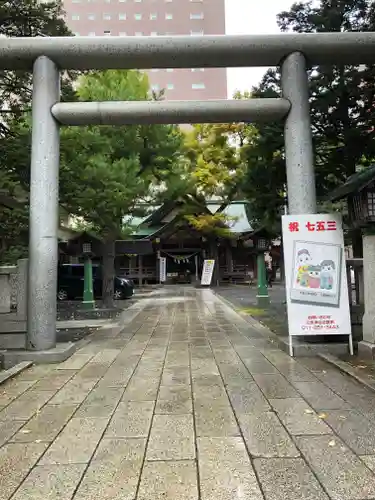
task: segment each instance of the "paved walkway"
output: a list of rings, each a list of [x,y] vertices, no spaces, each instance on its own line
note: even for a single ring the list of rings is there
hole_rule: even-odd
[[[362,500],[375,498],[375,412],[375,396],[318,359],[292,360],[207,290],[171,288],[154,293],[137,316],[121,330],[101,331],[94,334],[93,340],[63,364],[33,367],[0,389],[0,500],[90,500],[284,500]]]

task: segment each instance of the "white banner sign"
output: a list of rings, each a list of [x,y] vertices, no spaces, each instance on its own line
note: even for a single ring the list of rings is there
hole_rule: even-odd
[[[165,282],[167,277],[166,268],[166,258],[164,257],[160,257],[159,261],[160,273],[160,277],[159,275],[160,282]]]
[[[213,272],[214,270],[215,260],[204,260],[203,270],[202,272],[201,281],[201,285],[210,285],[212,280]]]
[[[351,325],[346,272],[342,223],[341,217],[337,214],[312,214],[314,215],[283,216],[282,220],[288,318],[289,336],[326,335],[335,334],[349,335],[351,345]]]

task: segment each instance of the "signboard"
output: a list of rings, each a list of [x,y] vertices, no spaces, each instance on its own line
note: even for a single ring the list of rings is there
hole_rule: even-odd
[[[215,262],[215,260],[204,260],[203,270],[202,272],[201,281],[201,285],[210,285],[212,280]]]
[[[166,258],[164,257],[160,257],[159,261],[159,265],[160,269],[159,271],[160,273],[160,277],[159,275],[160,282],[165,282],[167,278],[166,267]]]
[[[115,243],[116,255],[132,254],[141,255],[147,255],[153,253],[153,248],[152,241],[147,239],[142,240],[117,240]]]
[[[352,353],[352,343],[350,313],[346,272],[344,248],[344,242],[341,217],[337,214],[312,214],[314,215],[283,216],[282,220],[288,318],[290,349],[290,354],[293,355],[292,336],[325,335],[348,335],[350,348]]]

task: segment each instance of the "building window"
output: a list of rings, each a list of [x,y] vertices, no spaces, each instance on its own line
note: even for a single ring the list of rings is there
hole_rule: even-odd
[[[79,32],[75,32],[74,35],[76,36],[80,36],[80,33]]]
[[[105,32],[104,30],[104,36],[111,36],[111,31],[110,30],[106,30]]]
[[[157,18],[157,13],[150,13],[150,20],[156,20]]]
[[[167,68],[166,71],[170,73],[174,72],[174,69],[172,68]]]
[[[141,13],[138,13],[134,14],[135,21],[136,20],[142,20],[142,15]]]
[[[170,20],[174,19],[173,18],[173,14],[169,13],[166,13],[165,15],[165,19]]]
[[[135,36],[143,36],[143,33],[141,32],[135,32]]]
[[[72,14],[72,20],[76,21],[80,19],[80,16],[77,14]]]
[[[72,0],[72,3],[80,3],[80,0]]]
[[[190,34],[193,36],[201,36],[205,33],[204,32],[203,30],[195,31],[192,30]]]
[[[190,0],[190,2],[195,3],[203,3],[203,0]]]
[[[141,0],[134,0],[136,4],[137,3],[141,3],[143,1]]]
[[[89,31],[88,36],[96,36],[95,32],[90,32]]]
[[[105,3],[110,3],[112,1],[110,0],[105,0]]]
[[[165,0],[166,3],[172,3],[173,0]]]
[[[119,0],[120,3],[126,3],[126,0]]]
[[[204,19],[204,14],[202,13],[191,13],[190,15],[190,19],[195,20],[200,20]]]
[[[206,70],[203,68],[192,68],[191,71],[194,72],[203,72]]]
[[[127,16],[126,17],[126,13],[119,13],[118,17],[120,21],[121,20],[126,20]]]
[[[151,90],[155,92],[159,91],[160,88],[158,84],[155,84],[151,86]]]
[[[111,20],[111,15],[108,13],[104,13],[103,15],[103,19],[106,20]]]
[[[203,83],[193,83],[192,85],[192,89],[198,90],[201,89],[205,89],[205,84]]]
[[[159,34],[157,32],[153,31],[150,33],[150,36],[156,36]]]
[[[153,68],[152,67],[151,72],[157,72],[160,70],[157,68]]]
[[[126,32],[119,32],[119,36],[127,36]]]
[[[172,83],[168,83],[167,85],[167,89],[169,90],[173,90],[174,88],[174,84]]]
[[[95,20],[95,14],[89,14],[88,17],[89,20]]]

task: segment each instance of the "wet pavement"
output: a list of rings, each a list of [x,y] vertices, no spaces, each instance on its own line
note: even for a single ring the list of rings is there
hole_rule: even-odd
[[[220,286],[215,291],[223,298],[232,304],[235,309],[242,314],[249,315],[264,324],[272,331],[278,335],[283,336],[288,336],[288,328],[285,286],[279,283],[275,283],[272,288],[268,289],[270,300],[270,304],[266,307],[259,307],[257,303],[257,287],[244,285]]]
[[[262,334],[263,330],[250,325],[209,290],[198,290],[187,287],[166,287],[140,302],[138,315],[122,329],[100,330],[93,335],[88,343],[61,365],[35,366],[0,387],[0,500],[71,500],[262,500],[365,500],[375,499],[375,400],[373,393],[319,358],[291,359]]]

